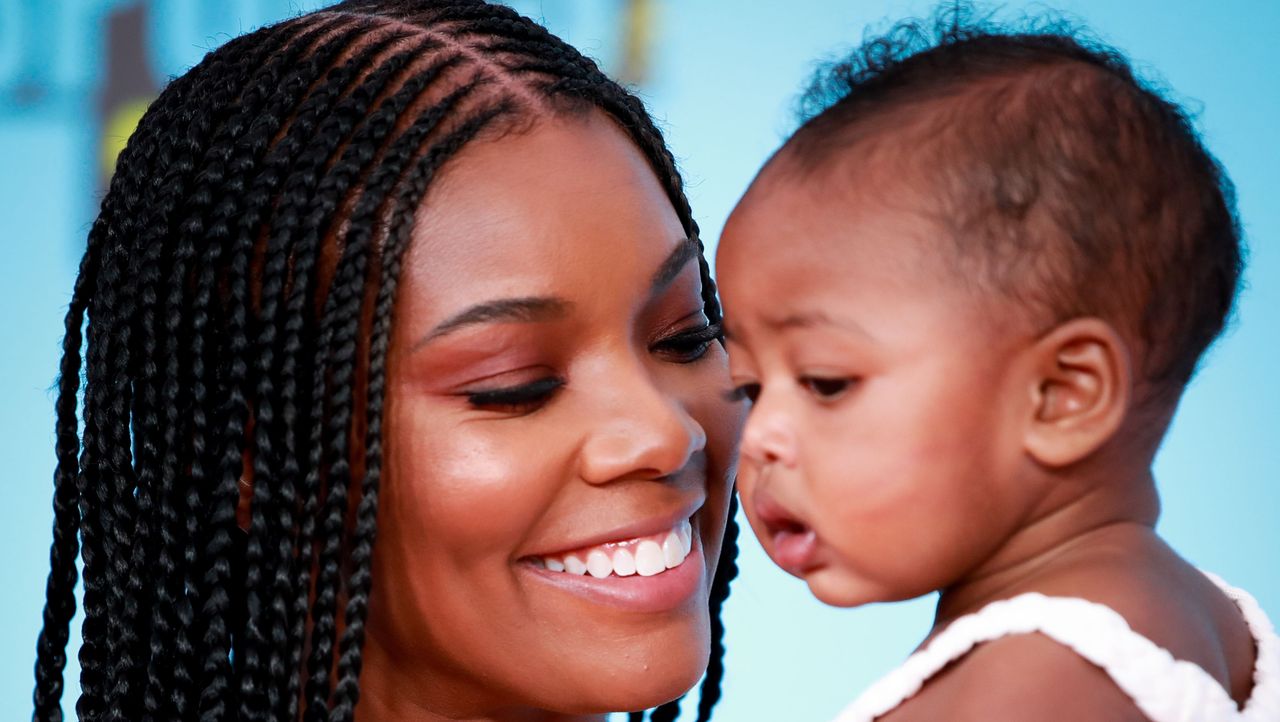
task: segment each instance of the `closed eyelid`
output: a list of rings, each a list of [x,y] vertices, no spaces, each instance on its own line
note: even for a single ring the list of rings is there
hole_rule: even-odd
[[[812,375],[802,375],[796,379],[797,383],[811,395],[824,403],[831,403],[843,398],[858,386],[859,377],[836,375],[832,376]]]
[[[466,391],[461,393],[472,407],[483,409],[490,407],[506,407],[510,410],[519,409],[524,412],[528,412],[549,402],[552,396],[566,385],[565,379],[557,376],[548,376],[527,383]]]

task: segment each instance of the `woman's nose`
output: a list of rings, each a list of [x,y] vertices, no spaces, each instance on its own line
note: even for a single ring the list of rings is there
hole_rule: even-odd
[[[788,467],[796,464],[797,446],[793,421],[779,403],[762,392],[753,404],[744,428],[741,445],[741,452],[746,459],[757,464],[769,464],[778,463]]]
[[[657,479],[678,472],[706,445],[706,432],[700,423],[690,415],[679,397],[660,387],[649,373],[638,369],[611,384],[608,401],[600,407],[600,417],[588,422],[591,427],[581,455],[581,475],[590,483],[601,484],[626,478]]]

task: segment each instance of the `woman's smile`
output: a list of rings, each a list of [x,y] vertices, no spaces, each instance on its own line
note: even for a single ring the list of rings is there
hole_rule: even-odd
[[[582,539],[557,546],[557,551],[521,557],[517,562],[518,571],[541,584],[548,584],[594,603],[611,605],[637,612],[662,612],[681,607],[700,591],[705,595],[710,576],[698,536],[697,513],[704,499],[698,499],[692,514],[687,504],[675,511],[635,521],[611,530],[584,534]]]

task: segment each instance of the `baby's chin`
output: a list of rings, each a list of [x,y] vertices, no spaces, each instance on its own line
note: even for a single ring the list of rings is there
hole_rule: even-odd
[[[906,601],[934,591],[926,585],[916,585],[909,587],[873,580],[836,566],[828,565],[804,574],[804,579],[814,597],[825,604],[835,607],[850,608],[876,603]]]

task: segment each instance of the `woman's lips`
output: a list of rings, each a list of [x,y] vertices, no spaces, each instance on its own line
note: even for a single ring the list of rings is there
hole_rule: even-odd
[[[670,528],[656,533],[584,547],[565,553],[533,557],[533,561],[551,571],[580,575],[587,574],[599,578],[615,575],[621,577],[634,575],[652,576],[680,564],[691,553],[692,529],[690,519],[682,519]]]
[[[517,565],[521,573],[529,575],[539,583],[547,584],[594,603],[610,605],[632,611],[646,613],[666,612],[681,607],[700,589],[705,588],[706,566],[698,533],[695,526],[689,535],[688,550],[674,567],[664,563],[662,570],[646,569],[647,575],[637,572],[622,576],[615,573],[604,574],[585,572],[575,573],[568,570],[556,571],[535,559],[526,558]]]
[[[618,545],[648,536],[663,535],[674,529],[682,522],[688,521],[700,511],[706,500],[704,495],[698,495],[664,512],[591,532],[585,532],[555,541],[544,541],[529,553],[521,553],[524,559],[559,557],[572,553],[598,546]],[[598,526],[585,519],[591,526]]]

